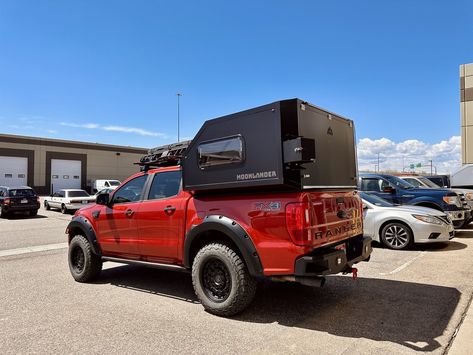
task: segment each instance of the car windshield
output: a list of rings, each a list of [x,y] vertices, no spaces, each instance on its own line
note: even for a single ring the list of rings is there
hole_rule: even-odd
[[[68,193],[68,197],[87,197],[91,196],[85,191],[81,190],[79,191],[69,191]]]
[[[418,177],[419,180],[423,183],[430,188],[441,188],[441,187],[433,182],[427,178],[423,177]]]
[[[116,181],[112,180],[113,181],[109,181],[110,186],[118,186],[120,185],[120,181]]]
[[[29,189],[11,189],[13,190],[9,190],[9,196],[12,197],[33,197],[34,195],[34,194],[33,190]]]
[[[364,200],[376,206],[383,207],[393,207],[394,205],[379,197],[374,195],[362,192],[360,192],[360,197]]]
[[[384,178],[388,180],[389,182],[397,187],[400,187],[404,189],[412,189],[416,187],[403,180],[395,176],[389,175],[388,176],[384,176]]]

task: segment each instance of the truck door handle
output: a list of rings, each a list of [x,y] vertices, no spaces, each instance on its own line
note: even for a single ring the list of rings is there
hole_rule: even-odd
[[[176,208],[172,206],[167,206],[164,208],[164,212],[169,215],[171,215],[175,212]]]
[[[125,214],[127,217],[131,217],[134,213],[134,211],[130,209],[128,209],[125,213]]]

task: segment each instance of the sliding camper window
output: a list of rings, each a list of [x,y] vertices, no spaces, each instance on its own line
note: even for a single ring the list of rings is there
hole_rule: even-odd
[[[243,162],[244,157],[243,150],[243,140],[241,136],[234,136],[221,139],[201,143],[198,147],[199,163],[199,167],[203,169],[208,167],[239,163]]]

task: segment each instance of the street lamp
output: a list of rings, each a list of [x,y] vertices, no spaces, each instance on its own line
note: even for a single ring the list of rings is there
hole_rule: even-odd
[[[180,140],[180,98],[182,95],[182,93],[178,93],[180,92],[176,93],[177,97],[177,142],[181,141]]]

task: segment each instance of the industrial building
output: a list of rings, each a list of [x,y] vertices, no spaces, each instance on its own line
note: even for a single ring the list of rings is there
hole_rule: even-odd
[[[138,170],[135,164],[148,150],[144,148],[111,145],[44,138],[0,134],[0,185],[13,186],[27,185],[32,187],[40,194],[48,194],[63,188],[81,188],[90,192],[91,187],[96,179],[116,179],[122,181]]]
[[[460,65],[460,100],[461,126],[462,164],[473,164],[473,63],[469,64],[464,64]]]

